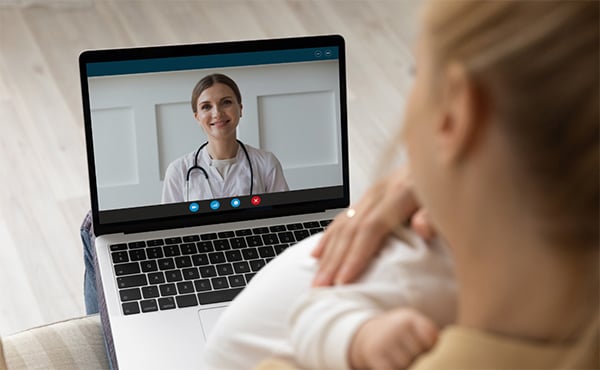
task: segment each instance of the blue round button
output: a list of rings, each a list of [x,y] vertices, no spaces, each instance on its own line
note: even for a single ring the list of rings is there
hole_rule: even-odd
[[[239,199],[237,198],[233,198],[230,203],[233,208],[237,208],[239,207],[241,203]]]
[[[212,210],[216,210],[220,208],[220,202],[216,200],[214,200],[210,203],[210,207]]]
[[[199,204],[194,202],[189,205],[189,209],[190,211],[195,213],[196,212],[199,210]]]

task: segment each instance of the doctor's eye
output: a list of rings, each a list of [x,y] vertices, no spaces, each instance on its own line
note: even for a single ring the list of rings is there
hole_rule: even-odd
[[[225,99],[222,103],[223,105],[228,106],[234,103],[233,102],[231,99]]]
[[[211,105],[207,104],[203,104],[205,105],[201,105],[200,109],[204,111],[207,111],[211,109]]]

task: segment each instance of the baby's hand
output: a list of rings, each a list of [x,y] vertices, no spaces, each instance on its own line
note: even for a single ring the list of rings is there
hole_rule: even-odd
[[[357,331],[352,340],[349,351],[350,366],[354,369],[395,369],[408,367],[418,355],[430,349],[437,339],[438,329],[430,319],[413,309],[407,308],[398,308],[376,316],[365,322]]]

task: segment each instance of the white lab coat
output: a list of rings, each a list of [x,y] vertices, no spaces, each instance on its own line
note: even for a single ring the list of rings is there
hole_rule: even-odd
[[[201,170],[195,169],[190,173],[189,188],[189,200],[186,195],[186,176],[189,168],[193,167],[197,149],[173,161],[167,168],[163,185],[162,203],[169,203],[232,197],[250,195],[250,170],[248,160],[242,148],[238,147],[236,161],[231,166],[224,179],[213,165],[212,161],[205,146],[198,156],[198,165],[205,169],[208,175],[208,182]],[[284,176],[281,164],[272,153],[255,148],[249,145],[245,144],[254,174],[252,194],[288,191],[289,188]]]

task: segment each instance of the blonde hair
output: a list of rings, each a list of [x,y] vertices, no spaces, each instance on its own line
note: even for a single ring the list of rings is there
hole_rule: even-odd
[[[489,98],[492,113],[509,139],[512,151],[518,159],[516,176],[529,186],[528,193],[542,225],[541,232],[554,244],[571,244],[590,245],[597,249],[599,244],[599,157],[599,83],[599,3],[595,1],[430,1],[424,12],[424,31],[436,72],[452,61],[464,65],[472,79]]]

